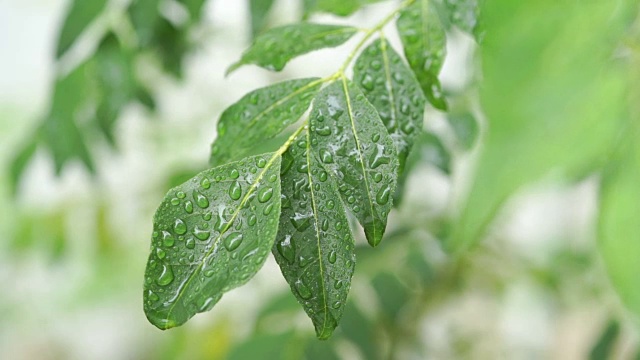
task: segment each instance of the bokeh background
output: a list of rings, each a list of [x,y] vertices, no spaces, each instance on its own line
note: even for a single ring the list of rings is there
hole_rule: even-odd
[[[174,25],[173,32],[156,26],[158,36],[138,58],[135,71],[145,93],[119,107],[109,137],[88,121],[79,121],[94,170],[89,172],[80,155],[54,159],[49,144],[73,142],[63,129],[44,141],[40,129],[51,117],[54,101],[73,103],[76,92],[56,89],[56,82],[93,54],[106,30],[114,28],[125,45],[131,29],[121,22],[130,2],[113,0],[65,55],[56,59],[59,35],[72,2],[61,0],[0,0],[0,259],[0,359],[579,359],[634,358],[639,346],[638,333],[612,287],[595,245],[599,176],[588,175],[566,182],[555,173],[520,190],[500,211],[483,243],[454,260],[443,248],[441,239],[449,232],[451,214],[461,205],[473,175],[486,124],[477,99],[479,68],[475,38],[455,28],[448,30],[448,56],[440,79],[452,105],[451,116],[430,107],[424,122],[429,134],[413,154],[413,169],[405,186],[403,200],[391,216],[388,234],[380,247],[370,250],[359,233],[358,259],[350,299],[341,324],[331,341],[316,341],[311,323],[297,304],[273,259],[246,285],[225,295],[212,311],[197,316],[183,327],[162,332],[148,323],[142,310],[142,279],[149,248],[153,213],[168,189],[207,167],[210,145],[216,135],[216,120],[224,109],[250,90],[289,78],[328,75],[337,69],[354,43],[300,57],[277,75],[249,66],[225,78],[223,73],[249,43],[252,35],[249,5],[244,1],[207,1],[197,22],[190,24],[188,10],[168,0],[159,11]],[[372,26],[398,5],[393,0],[371,5],[347,18],[316,14],[314,21]],[[298,0],[278,0],[260,26],[268,27],[300,20],[302,8]],[[17,181],[16,157],[36,139],[40,139]],[[396,34],[389,30],[391,41],[398,45]]]

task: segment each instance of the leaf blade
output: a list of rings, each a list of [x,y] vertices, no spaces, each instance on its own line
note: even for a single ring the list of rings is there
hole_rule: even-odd
[[[307,78],[282,82],[252,91],[224,111],[218,122],[218,137],[212,146],[210,163],[216,166],[243,156],[247,150],[262,140],[273,138],[281,132],[288,126],[294,123],[304,114],[321,85],[321,81],[317,78]]]
[[[73,0],[64,21],[63,26],[60,32],[56,49],[56,58],[60,58],[75,42],[82,33],[100,14],[106,6],[108,0],[96,0],[92,1],[80,0]]]
[[[283,204],[277,240],[272,251],[293,293],[314,324],[318,339],[328,339],[340,320],[345,307],[355,264],[355,244],[346,213],[334,180],[311,151],[309,135],[307,131],[297,139],[283,156],[282,183]]]
[[[338,46],[346,42],[358,31],[354,28],[346,26],[304,23],[287,25],[271,29],[258,36],[253,43],[243,54],[240,60],[230,66],[226,73],[227,75],[244,65],[253,64],[271,71],[281,71],[289,61],[296,57],[316,50]]]
[[[396,191],[398,159],[394,144],[376,110],[366,99],[359,88],[343,77],[341,81],[336,81],[320,91],[314,102],[310,119],[311,144],[316,155],[337,179],[340,184],[339,190],[348,207],[354,214],[364,228],[367,239],[372,246],[377,246],[382,239],[393,200],[390,196]]]
[[[189,181],[169,191],[155,215],[152,248],[145,273],[144,300],[144,310],[150,322],[162,330],[183,324],[197,313],[210,310],[225,292],[246,283],[262,265],[273,244],[277,231],[277,222],[280,212],[280,184],[279,171],[281,158],[277,152],[252,157],[204,171]]]

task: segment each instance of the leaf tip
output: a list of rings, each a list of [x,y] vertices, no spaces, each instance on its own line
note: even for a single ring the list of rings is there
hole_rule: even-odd
[[[224,76],[227,77],[232,73],[236,71],[237,69],[243,65],[240,61],[238,61],[229,66],[225,72]]]

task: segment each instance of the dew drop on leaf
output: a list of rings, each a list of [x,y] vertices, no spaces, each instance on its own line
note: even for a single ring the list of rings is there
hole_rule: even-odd
[[[174,276],[173,271],[170,265],[163,265],[162,272],[160,276],[158,277],[157,281],[158,285],[162,286],[166,286],[172,283]]]
[[[273,194],[273,188],[269,187],[267,187],[260,190],[258,195],[258,199],[261,203],[265,203],[271,199]]]
[[[166,247],[172,247],[174,244],[175,240],[173,236],[167,231],[163,231],[162,233],[163,245]]]
[[[204,209],[208,207],[209,205],[209,200],[202,194],[194,190],[193,195],[194,198],[196,202],[199,207]]]
[[[300,297],[304,299],[308,299],[311,298],[312,294],[309,288],[299,279],[295,283],[296,290],[300,296]]]
[[[241,186],[238,181],[235,181],[231,183],[229,190],[229,195],[231,199],[235,200],[239,200],[242,194],[242,191]]]
[[[201,229],[200,228],[196,226],[193,232],[194,236],[200,240],[207,240],[210,236],[210,231]]]
[[[243,238],[243,234],[239,232],[235,232],[230,234],[225,238],[224,243],[225,248],[229,251],[233,251],[239,247],[242,242]]]
[[[174,228],[175,232],[179,235],[182,235],[186,233],[187,231],[187,227],[184,221],[180,219],[176,219],[175,221]]]

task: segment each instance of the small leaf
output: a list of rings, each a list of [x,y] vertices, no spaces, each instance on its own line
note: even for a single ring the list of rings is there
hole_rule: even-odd
[[[419,84],[415,78],[413,72],[409,69],[387,41],[378,39],[370,45],[362,52],[355,65],[354,78],[367,98],[377,110],[396,147],[399,158],[399,174],[403,173],[406,160],[416,138],[420,133],[423,127],[424,109],[426,101]]]
[[[396,24],[404,47],[404,53],[422,88],[426,97],[434,107],[445,111],[447,107],[438,77],[446,55],[446,35],[435,8],[429,0],[419,0],[410,6],[402,10]]]
[[[95,20],[105,7],[107,0],[93,0],[89,1],[85,0],[73,0],[65,18],[64,23],[59,36],[56,51],[56,58],[60,58],[73,44],[86,28]]]
[[[251,30],[252,38],[254,39],[264,30],[268,14],[273,6],[274,0],[250,0],[249,3],[250,7],[251,23]]]
[[[183,324],[197,313],[210,310],[224,293],[247,282],[261,267],[273,245],[276,236],[280,211],[280,182],[279,173],[281,158],[278,154],[271,153],[248,158],[204,171],[182,185],[170,190],[155,214],[152,246],[145,274],[144,299],[144,309],[149,321],[160,329],[166,329]]]
[[[344,78],[325,87],[315,99],[310,119],[310,134],[312,147],[316,155],[337,179],[341,195],[364,229],[367,239],[372,246],[377,246],[382,239],[386,226],[388,214],[392,207],[392,197],[396,188],[398,164],[398,159],[394,144],[376,110],[366,99],[359,88]]]
[[[310,141],[309,134],[305,133],[297,139],[283,156],[282,177],[282,209],[277,239],[272,251],[292,291],[314,324],[318,338],[323,339],[329,338],[338,324],[343,312],[350,287],[355,263],[355,243],[349,226],[349,222],[334,179],[325,169],[309,148]]]
[[[288,126],[296,122],[307,110],[313,98],[319,90],[321,83],[318,78],[308,78],[282,82],[252,91],[224,111],[218,123],[218,137],[212,147],[210,163],[215,166],[240,158],[252,147],[279,134]]]
[[[451,171],[451,155],[438,136],[430,132],[426,132],[420,135],[418,142],[422,160],[433,165],[439,169],[445,174],[450,175]]]
[[[16,154],[11,162],[10,169],[10,186],[12,194],[16,195],[18,191],[20,180],[28,164],[34,155],[37,149],[37,140],[34,136],[25,144],[24,144]]]
[[[447,119],[456,136],[457,142],[463,149],[468,151],[473,147],[477,140],[479,135],[479,126],[477,121],[471,113],[467,112],[463,113],[450,113],[447,117]]]
[[[356,28],[343,26],[306,23],[300,23],[271,29],[256,38],[252,45],[246,50],[239,61],[234,64],[227,70],[227,75],[243,65],[254,64],[272,71],[280,71],[291,59],[318,49],[338,46],[346,42],[357,32]]]
[[[477,40],[479,33],[479,11],[478,0],[443,0],[444,7],[447,17],[451,24],[455,25],[461,30],[475,36]]]

